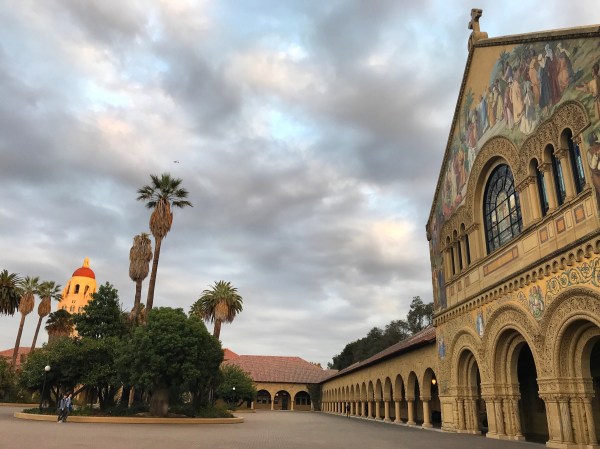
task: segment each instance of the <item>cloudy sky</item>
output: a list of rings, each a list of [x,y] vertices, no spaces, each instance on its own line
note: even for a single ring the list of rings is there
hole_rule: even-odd
[[[345,0],[246,0],[240,1],[0,0],[0,230],[0,268],[64,284],[88,256],[99,283],[110,282],[118,289],[124,309],[133,304],[134,285],[128,276],[128,255],[134,234],[148,231],[149,211],[136,198],[136,190],[150,181],[149,175],[167,172],[182,179],[194,208],[175,211],[173,226],[162,247],[154,306],[189,307],[211,283],[221,279],[233,282],[244,299],[244,311],[232,325],[223,325],[222,343],[239,354],[296,355],[324,365],[349,342],[363,336],[371,328],[405,316],[413,295],[432,301],[425,227],[466,59],[470,7],[484,8],[481,29],[494,36],[600,23],[600,9],[595,1],[513,1]],[[0,349],[13,347],[20,316],[0,317]],[[27,319],[21,346],[30,346],[37,318],[35,310]]]

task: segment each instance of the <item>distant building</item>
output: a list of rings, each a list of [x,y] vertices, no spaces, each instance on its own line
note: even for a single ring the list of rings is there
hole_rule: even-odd
[[[335,372],[331,370],[324,370],[318,366],[298,357],[238,355],[225,348],[225,358],[224,365],[235,365],[247,372],[254,381],[258,393],[255,403],[249,404],[249,408],[268,410],[283,410],[310,411],[314,409],[313,403],[314,399],[311,395],[311,390],[319,391],[318,384]],[[314,385],[314,389],[310,388]]]
[[[89,266],[89,258],[86,257],[82,266],[75,270],[71,278],[67,283],[62,292],[62,299],[58,305],[58,309],[63,309],[70,313],[80,313],[91,299],[91,295],[97,291],[95,273]]]
[[[18,371],[23,363],[24,364],[31,350],[31,347],[19,347],[15,368]],[[12,362],[13,353],[15,348],[11,348],[6,350],[0,351],[0,356],[6,359],[9,364]]]

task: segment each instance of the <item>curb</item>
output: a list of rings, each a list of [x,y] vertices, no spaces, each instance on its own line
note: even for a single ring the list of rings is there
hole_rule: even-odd
[[[134,417],[128,417],[72,416],[68,416],[68,422],[79,423],[100,423],[123,424],[236,424],[244,422],[244,418],[237,417],[231,418],[156,418]],[[20,412],[15,412],[13,416],[18,419],[38,421],[43,421],[56,422],[57,417],[53,415],[43,415],[31,414]]]
[[[40,405],[37,403],[6,403],[0,402],[0,407],[9,407],[28,408],[36,408]]]

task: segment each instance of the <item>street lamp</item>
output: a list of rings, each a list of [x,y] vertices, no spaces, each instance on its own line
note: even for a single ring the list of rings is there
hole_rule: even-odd
[[[232,387],[233,395],[233,404],[235,407],[236,403],[236,398],[235,393],[236,387],[234,386]]]
[[[48,371],[49,373],[51,369],[50,365],[46,365],[44,368],[44,378],[42,392],[41,394],[39,407],[40,413],[42,409],[43,398],[44,400],[45,389]]]

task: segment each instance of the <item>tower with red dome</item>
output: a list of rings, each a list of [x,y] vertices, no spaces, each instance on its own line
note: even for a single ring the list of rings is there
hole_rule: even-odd
[[[83,308],[91,299],[91,295],[96,292],[96,284],[95,273],[89,266],[89,257],[84,259],[83,265],[75,270],[71,278],[67,283],[62,292],[62,299],[58,305],[58,309],[63,309],[73,314],[81,312]]]

